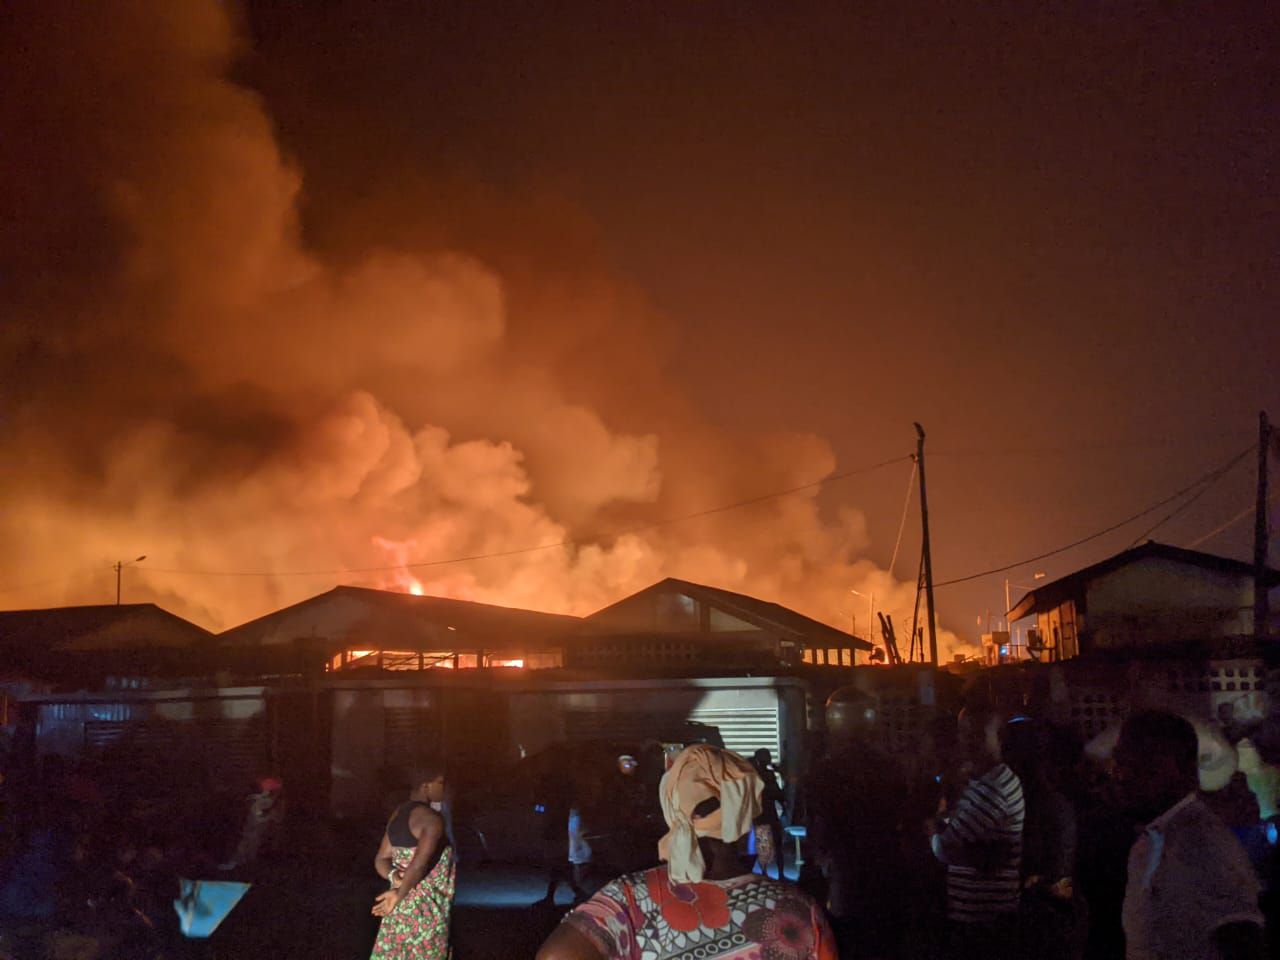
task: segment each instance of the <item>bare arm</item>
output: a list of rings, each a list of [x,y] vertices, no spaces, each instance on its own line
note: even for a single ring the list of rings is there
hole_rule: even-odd
[[[389,879],[393,863],[393,848],[385,830],[374,862],[374,867],[379,876],[385,879]]]
[[[418,807],[410,816],[409,827],[417,842],[413,856],[405,869],[398,885],[393,889],[385,892],[377,898],[373,909],[374,915],[383,916],[390,914],[424,877],[433,863],[443,835],[443,820],[437,813]]]
[[[567,923],[561,923],[546,940],[536,955],[536,960],[609,960],[588,937]]]

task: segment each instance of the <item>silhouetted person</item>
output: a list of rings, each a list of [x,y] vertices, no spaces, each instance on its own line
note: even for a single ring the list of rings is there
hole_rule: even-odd
[[[827,754],[812,765],[804,787],[810,845],[827,881],[827,906],[842,957],[852,958],[893,956],[897,953],[906,913],[906,872],[902,852],[902,814],[906,807],[907,788],[898,763],[874,744],[879,727],[874,697],[847,688],[833,695],[827,709]]]
[[[585,828],[577,776],[569,769],[550,770],[544,777],[539,794],[539,804],[542,808],[542,843],[543,857],[548,869],[548,882],[544,897],[534,906],[553,907],[557,890],[562,883],[568,883],[576,902],[586,898],[585,877],[591,861],[592,852],[585,838]]]
[[[776,874],[778,878],[784,877],[784,848],[782,824],[778,810],[785,802],[785,795],[773,766],[771,753],[768,749],[762,748],[754,752],[751,762],[763,784],[762,807],[759,824],[767,829],[772,841],[772,850],[771,863],[767,863],[761,858],[761,868],[767,873],[770,865],[776,865]]]
[[[1077,895],[1074,882],[1078,826],[1073,805],[1058,788],[1050,764],[1051,755],[1048,731],[1040,721],[1019,716],[1007,723],[1003,757],[1021,782],[1026,811],[1023,830],[1021,870],[1020,951],[1023,957],[1041,960],[1074,960],[1082,955],[1087,927],[1083,902]]]
[[[381,920],[371,960],[447,960],[450,954],[450,922],[455,889],[455,852],[449,843],[443,818],[431,804],[443,802],[446,787],[443,767],[429,763],[413,773],[409,800],[397,808],[388,823],[375,859],[376,872],[388,881],[388,889],[377,897],[371,912]]]
[[[970,760],[974,775],[952,809],[942,810],[931,841],[934,856],[947,865],[947,894],[948,938],[952,957],[991,960],[1013,956],[1016,950],[1017,916],[1020,901],[1022,837],[1025,806],[1020,779],[1002,759],[1003,719],[996,714],[965,713],[960,718],[961,741]]]
[[[1131,716],[1123,726],[1114,756],[1116,773],[1124,797],[1133,813],[1146,824],[1130,851],[1123,915],[1127,960],[1251,960],[1264,956],[1263,918],[1258,905],[1260,885],[1237,838],[1206,805],[1199,794],[1198,761],[1199,747],[1195,728],[1184,718],[1168,712],[1150,711]]]

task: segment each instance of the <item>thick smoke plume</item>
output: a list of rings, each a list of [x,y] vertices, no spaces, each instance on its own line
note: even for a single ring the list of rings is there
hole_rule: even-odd
[[[668,574],[752,593],[847,628],[857,587],[905,620],[915,591],[867,562],[863,517],[851,508],[823,516],[816,490],[697,520],[614,536],[610,533],[817,479],[837,468],[828,444],[813,436],[730,435],[710,429],[661,372],[676,332],[621,280],[603,271],[503,272],[467,252],[403,243],[323,255],[304,235],[305,159],[285,157],[262,99],[232,78],[242,41],[224,5],[214,0],[125,0],[119,3],[24,3],[8,7],[0,109],[4,229],[0,240],[3,388],[3,605],[8,608],[111,601],[114,561],[145,553],[148,559],[125,570],[125,601],[151,601],[219,630],[345,582],[584,614]],[[570,540],[570,545],[463,563],[408,569],[409,561],[490,554]],[[406,190],[403,206],[376,215],[427,224],[433,215]]]

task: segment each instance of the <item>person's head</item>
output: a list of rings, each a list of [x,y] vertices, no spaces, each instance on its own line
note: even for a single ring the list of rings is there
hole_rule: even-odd
[[[1185,795],[1198,789],[1199,744],[1195,728],[1187,719],[1167,711],[1147,711],[1130,716],[1123,724],[1114,754],[1115,772],[1126,804],[1135,815],[1143,819],[1154,818]]]
[[[617,757],[616,765],[619,773],[626,777],[632,777],[636,772],[638,768],[638,762],[635,757],[629,754],[623,754]]]
[[[409,781],[411,799],[427,802],[442,802],[445,796],[446,780],[444,765],[436,761],[429,761],[419,765],[411,770]]]
[[[664,817],[670,829],[657,845],[660,858],[668,862],[671,879],[676,882],[698,882],[703,879],[708,853],[714,858],[723,851],[723,845],[735,843],[750,830],[761,809],[762,780],[753,766],[739,755],[707,744],[697,744],[687,748],[677,755],[658,788]]]
[[[994,711],[964,708],[957,719],[957,730],[962,754],[974,765],[975,770],[984,770],[1001,761],[1003,754],[1003,741],[1006,730],[1003,716]]]
[[[1039,721],[1022,715],[1011,718],[1005,725],[1001,754],[1004,760],[1018,776],[1025,789],[1043,779],[1047,760],[1048,739],[1046,730]]]
[[[825,716],[830,748],[833,752],[838,752],[841,746],[865,740],[873,734],[878,722],[878,703],[876,697],[851,686],[838,689],[828,698],[825,709]]]
[[[753,764],[759,769],[768,768],[772,763],[772,758],[771,751],[766,748],[760,748],[755,751],[753,755]]]

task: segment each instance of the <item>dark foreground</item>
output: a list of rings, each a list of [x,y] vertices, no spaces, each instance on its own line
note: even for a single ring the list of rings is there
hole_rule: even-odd
[[[370,955],[378,925],[369,908],[384,886],[369,868],[341,869],[337,863],[276,862],[256,872],[251,889],[209,940],[182,940],[147,956],[176,960],[362,960]],[[454,913],[454,960],[511,960],[532,956],[569,907],[569,891],[562,888],[555,908],[531,905],[545,893],[544,875],[533,868],[487,864],[461,869]],[[87,909],[82,923],[71,919],[48,927],[7,927],[0,931],[0,960],[110,960],[139,960],[130,946],[111,947],[109,935],[97,929]]]
[[[311,875],[290,870],[256,884],[206,946],[204,956],[210,960],[264,960],[268,958],[309,958],[313,960],[353,960],[370,956],[378,922],[368,912],[375,896],[385,887],[371,871],[365,876]],[[460,870],[453,924],[455,960],[499,960],[531,957],[568,908],[569,891],[561,889],[556,910],[531,906],[546,890],[541,875],[529,868],[488,865]]]

